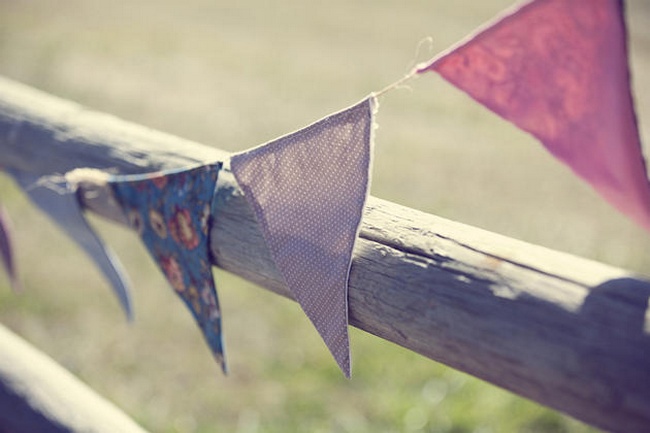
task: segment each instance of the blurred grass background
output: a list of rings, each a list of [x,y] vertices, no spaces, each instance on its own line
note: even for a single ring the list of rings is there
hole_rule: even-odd
[[[354,379],[346,381],[296,305],[219,270],[215,271],[224,314],[231,376],[221,376],[189,315],[156,270],[134,233],[93,218],[93,222],[125,263],[134,283],[137,321],[127,325],[107,285],[87,259],[34,208],[6,177],[0,177],[0,200],[13,216],[19,267],[26,291],[18,296],[10,292],[6,279],[0,276],[0,322],[38,346],[153,432],[380,432],[589,432],[585,425],[359,331],[352,330]],[[122,118],[230,151],[243,150],[296,129],[351,104],[401,77],[415,63],[443,50],[512,3],[506,0],[429,0],[287,1],[283,2],[190,0],[0,0],[0,74]],[[465,223],[650,275],[650,237],[606,205],[527,135],[498,118],[431,73],[409,83],[409,89],[394,91],[381,99],[372,190],[373,195]],[[633,76],[642,137],[650,141],[650,4],[645,0],[628,1]],[[416,54],[417,43],[429,35],[433,40]]]

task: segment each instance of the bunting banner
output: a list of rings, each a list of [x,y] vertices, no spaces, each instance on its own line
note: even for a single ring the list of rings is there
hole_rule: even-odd
[[[25,192],[32,202],[48,216],[73,240],[82,248],[109,281],[125,312],[128,320],[132,320],[133,316],[129,285],[127,278],[120,263],[109,248],[103,243],[85,219],[81,205],[78,199],[76,186],[70,183],[63,177],[43,177],[33,174],[15,170],[6,170]]]
[[[622,0],[534,0],[520,6],[437,58],[416,68],[417,73],[434,71],[491,110],[539,139],[549,151],[595,188],[609,203],[650,231],[650,189],[638,131],[631,93],[627,54],[627,38]]]
[[[11,226],[9,217],[4,207],[0,205],[0,259],[9,279],[9,283],[14,291],[20,290],[20,284],[15,267],[13,256],[13,247]]]
[[[376,102],[373,96],[356,105],[325,118],[303,129],[232,157],[230,167],[254,212],[275,263],[287,286],[318,331],[346,377],[350,377],[351,367],[348,328],[347,287],[353,249],[358,232],[369,187],[373,118]]]
[[[297,131],[231,157],[228,163],[253,212],[279,274],[320,335],[346,378],[352,376],[348,323],[348,285],[353,253],[369,189],[376,97],[418,74],[434,71],[494,112],[535,137],[554,155],[595,188],[612,205],[650,231],[650,189],[632,99],[623,8],[621,0],[532,0],[514,9],[437,58],[416,67],[413,73],[382,91]],[[62,177],[44,177],[5,168],[32,200],[86,252],[110,282],[129,318],[133,317],[129,289],[122,267],[85,220],[79,193],[84,181],[98,188],[94,196],[115,219],[126,221],[139,235],[168,282],[192,314],[221,369],[227,373],[219,302],[211,267],[210,238],[216,203],[214,199],[221,161],[187,169],[136,175],[109,175],[95,170],[71,172]],[[7,216],[0,207],[0,256],[13,288],[18,287]]]
[[[215,358],[225,373],[227,372],[222,334],[221,313],[211,268],[211,259],[209,247],[209,236],[213,211],[213,198],[221,162],[187,170],[131,176],[114,176],[108,181],[116,200],[121,206],[130,225],[140,236],[155,261],[174,290],[190,310],[203,334]]]

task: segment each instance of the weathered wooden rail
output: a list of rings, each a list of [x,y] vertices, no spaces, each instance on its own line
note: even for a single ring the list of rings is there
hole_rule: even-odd
[[[650,431],[650,282],[626,271],[483,231],[371,197],[365,213],[352,267],[349,292],[350,320],[354,326],[601,428],[614,431]],[[95,167],[127,174],[181,166],[228,157],[224,152],[137,126],[47,95],[13,82],[0,79],[0,164],[42,174],[61,173],[79,167]],[[222,202],[212,234],[214,264],[282,295],[290,296],[274,268],[254,219],[233,178],[227,172],[220,177],[217,199]],[[93,203],[92,194],[86,194],[86,205],[102,215],[107,212]]]

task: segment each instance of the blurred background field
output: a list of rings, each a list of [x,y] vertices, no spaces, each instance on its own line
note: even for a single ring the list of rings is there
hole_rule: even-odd
[[[12,294],[4,277],[0,277],[0,321],[50,355],[153,432],[403,432],[586,432],[587,426],[357,330],[352,330],[353,378],[346,381],[296,305],[215,268],[224,315],[231,375],[223,378],[184,306],[175,298],[133,233],[95,218],[93,222],[125,263],[135,287],[136,322],[127,325],[107,285],[90,263],[3,175],[0,179],[0,199],[14,220],[18,259],[25,292]],[[144,125],[231,151],[243,150],[296,129],[351,104],[401,77],[410,67],[444,49],[511,4],[508,0],[435,0],[287,1],[283,2],[184,0],[0,0],[0,75]],[[372,193],[376,196],[471,225],[650,275],[650,236],[604,204],[595,194],[552,158],[534,140],[470,100],[459,91],[431,73],[380,99]],[[632,69],[642,138],[650,139],[650,2],[628,1]],[[418,41],[432,37],[416,54]]]

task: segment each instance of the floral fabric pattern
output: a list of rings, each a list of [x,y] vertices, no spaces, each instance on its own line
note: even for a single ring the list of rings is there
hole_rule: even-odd
[[[183,171],[116,177],[111,183],[115,196],[122,206],[131,226],[140,236],[173,289],[191,311],[217,361],[225,373],[227,370],[221,328],[221,314],[212,273],[208,238],[212,215],[211,207],[221,163],[217,163]]]

